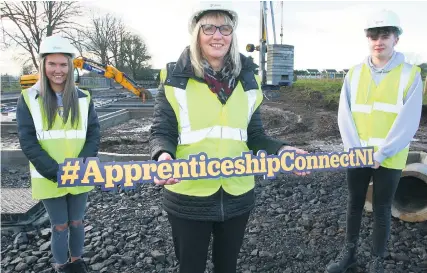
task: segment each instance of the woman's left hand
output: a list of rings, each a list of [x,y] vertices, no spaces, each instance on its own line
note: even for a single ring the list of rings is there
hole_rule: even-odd
[[[378,161],[374,161],[374,166],[371,168],[378,169],[380,167],[380,163]]]
[[[295,147],[289,146],[284,146],[279,150],[279,154],[283,151],[295,151],[295,153],[300,154],[308,154],[308,152],[304,150]],[[305,176],[311,173],[308,171],[305,172],[293,171],[294,174],[298,176]]]

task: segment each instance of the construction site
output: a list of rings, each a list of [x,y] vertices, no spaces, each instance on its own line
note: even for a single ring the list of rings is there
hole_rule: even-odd
[[[281,174],[270,180],[257,175],[255,188],[256,206],[250,216],[238,262],[237,272],[311,273],[324,272],[326,266],[337,256],[345,239],[347,198],[348,194],[345,169],[325,171],[315,171],[304,177],[288,174]],[[166,212],[162,208],[162,187],[144,182],[132,190],[103,191],[98,187],[90,192],[85,219],[85,242],[83,258],[89,266],[91,272],[115,273],[164,272],[179,272],[172,240],[171,231]],[[262,38],[260,45],[248,45],[247,52],[259,51],[261,72],[263,77],[264,97],[260,107],[265,133],[311,153],[344,151],[337,122],[338,102],[342,79],[320,79],[302,80],[294,79],[293,68],[294,61],[293,46]],[[15,112],[19,92],[2,93],[2,109],[8,109],[1,117],[1,271],[15,273],[51,272],[52,254],[50,250],[51,228],[48,215],[41,202],[31,199],[31,180],[27,158],[20,149]],[[424,104],[419,128],[410,146],[410,153],[392,205],[392,218],[391,233],[386,256],[386,272],[411,273],[427,273],[427,105]],[[150,161],[149,140],[157,88],[142,88],[131,82],[129,87],[95,90],[91,90],[92,96],[101,127],[99,159],[104,162]],[[372,184],[367,193],[361,229],[358,266],[353,272],[366,272],[365,265],[369,262],[372,238]],[[209,255],[206,272],[213,272],[213,265]],[[261,29],[265,28],[265,21],[261,20]],[[261,19],[265,14],[265,9],[261,9]]]

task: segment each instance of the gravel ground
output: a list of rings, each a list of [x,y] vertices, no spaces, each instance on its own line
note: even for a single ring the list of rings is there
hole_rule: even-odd
[[[101,137],[100,150],[104,152],[118,153],[125,154],[123,153],[138,154],[149,154],[149,149],[148,145],[149,137],[149,132],[152,122],[152,118],[142,118],[140,119],[132,119],[127,122],[120,124],[120,125],[108,128],[102,132]]]
[[[345,227],[345,217],[346,187],[344,181],[345,177],[343,172],[318,172],[304,178],[298,178],[292,175],[282,175],[274,180],[259,179],[256,187],[257,205],[250,218],[238,264],[238,272],[322,272],[327,263],[337,255],[344,237]],[[170,230],[165,213],[161,210],[161,187],[145,184],[132,191],[104,192],[97,190],[90,193],[86,224],[85,259],[90,265],[92,272],[177,272]],[[2,230],[2,272],[47,272],[51,255],[49,248],[50,229],[47,225],[38,230],[30,230],[13,234]],[[414,224],[406,223],[393,219],[392,232],[387,259],[388,272],[414,272],[419,273],[427,271],[427,222]],[[365,272],[365,264],[370,258],[370,238],[372,218],[371,214],[364,213],[359,252],[359,267],[356,272]],[[20,171],[10,173],[9,177],[22,175]],[[28,187],[28,178],[18,180]],[[212,265],[209,261],[207,272],[211,272]]]
[[[345,233],[345,213],[347,190],[344,173],[340,171],[316,172],[303,178],[292,175],[281,175],[273,180],[264,180],[258,176],[256,186],[257,203],[248,224],[238,264],[238,272],[260,272],[311,273],[324,272],[324,268],[340,251]],[[161,187],[145,184],[132,191],[101,192],[98,188],[90,193],[86,219],[86,234],[84,259],[90,264],[91,272],[125,273],[138,272],[177,272],[177,262],[174,254],[170,228],[165,213],[161,208]],[[290,101],[283,101],[279,104],[270,101],[263,109],[264,123],[268,133],[311,151],[328,151],[340,149],[339,133],[336,128],[336,112],[320,109],[316,112]],[[2,229],[2,241],[1,264],[3,272],[48,272],[51,255],[49,247],[50,227],[45,225],[40,229],[11,233]],[[387,272],[416,273],[427,272],[427,223],[405,223],[393,217],[387,259]],[[102,138],[102,151],[113,151],[123,153],[145,153],[148,139],[147,120],[131,120],[125,124],[110,129]],[[372,228],[372,214],[364,212],[358,253],[359,267],[352,272],[366,272],[366,264],[370,259],[370,244]],[[29,187],[27,170],[18,166],[2,167],[2,187]],[[416,137],[421,142],[426,140],[425,125]],[[209,259],[206,272],[212,272],[212,265]],[[126,131],[129,140],[125,140]]]

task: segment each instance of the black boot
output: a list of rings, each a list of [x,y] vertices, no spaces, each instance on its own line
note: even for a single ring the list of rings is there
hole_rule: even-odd
[[[56,273],[73,273],[71,264],[69,263],[67,263],[61,266],[54,266],[54,268],[53,272]]]
[[[377,256],[376,256],[371,263],[369,269],[369,273],[384,273],[384,258]]]
[[[72,273],[88,273],[89,271],[87,264],[85,263],[83,259],[79,259],[71,263]]]
[[[331,273],[342,273],[346,272],[349,268],[356,266],[356,246],[355,244],[347,243],[343,248],[342,250],[336,259],[335,262],[327,266],[326,272]]]

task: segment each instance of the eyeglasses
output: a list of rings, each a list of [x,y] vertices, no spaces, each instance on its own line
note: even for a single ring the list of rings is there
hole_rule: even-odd
[[[210,24],[203,24],[205,25],[201,25],[202,30],[205,35],[213,35],[217,30],[218,28],[222,35],[227,36],[231,35],[233,31],[233,27],[229,25],[225,25],[217,26]]]

